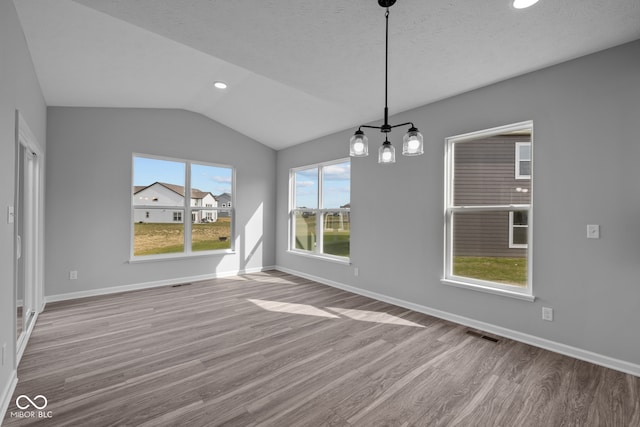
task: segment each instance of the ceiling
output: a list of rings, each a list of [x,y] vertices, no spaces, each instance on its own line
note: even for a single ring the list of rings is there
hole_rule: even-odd
[[[314,1],[304,0],[14,0],[47,105],[56,106],[178,108],[200,113],[277,150],[382,118],[384,102],[384,11],[375,0]],[[390,9],[389,52],[389,107],[392,114],[640,38],[640,0],[543,0],[527,10],[513,10],[509,0],[400,0]],[[229,83],[225,92],[212,87],[216,79]]]

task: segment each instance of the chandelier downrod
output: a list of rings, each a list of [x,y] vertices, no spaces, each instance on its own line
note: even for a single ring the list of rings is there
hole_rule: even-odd
[[[381,131],[387,133],[391,131],[391,128],[388,122],[388,46],[389,30],[388,32],[389,24],[389,9],[387,5],[387,10],[385,14],[386,25],[385,42],[385,96],[384,119],[384,123],[382,127],[381,126]]]

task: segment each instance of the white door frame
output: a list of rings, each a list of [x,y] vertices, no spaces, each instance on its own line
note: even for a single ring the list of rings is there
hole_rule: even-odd
[[[27,342],[35,324],[39,313],[44,309],[43,287],[44,223],[44,151],[27,124],[20,112],[16,111],[16,173],[14,240],[14,247],[16,251],[14,258],[14,279],[15,293],[17,297],[18,276],[18,259],[20,255],[23,259],[25,271],[24,308],[31,307],[34,315],[28,325],[24,324],[20,336],[16,338],[16,369],[26,347]],[[24,199],[23,208],[24,212],[20,212],[20,183],[23,179]],[[23,160],[25,165],[22,169],[18,163],[20,159],[18,152],[24,148],[27,154]],[[19,221],[23,221],[23,236],[19,237]],[[17,313],[17,299],[14,297],[14,313]]]

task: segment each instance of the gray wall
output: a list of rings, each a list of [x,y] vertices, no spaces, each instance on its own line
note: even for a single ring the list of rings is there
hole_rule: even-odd
[[[275,159],[275,151],[201,115],[181,110],[168,110],[49,107],[47,134],[49,145],[47,169],[45,295],[50,296],[187,277],[220,274],[274,265]],[[133,152],[232,165],[236,167],[236,253],[160,262],[128,263],[130,244],[131,163]],[[78,280],[69,280],[69,270],[78,270]]]
[[[359,270],[359,277],[354,277],[353,267],[287,254],[287,208],[288,168],[347,156],[351,129],[278,152],[277,263],[281,267],[450,313],[640,365],[640,342],[636,326],[640,324],[640,128],[640,40],[393,116],[392,123],[413,121],[425,136],[425,156],[414,158],[398,156],[396,165],[384,166],[376,164],[376,155],[352,160],[352,217],[351,261]],[[443,258],[443,224],[444,138],[451,136],[526,120],[534,121],[533,162],[533,291],[537,299],[533,303],[441,285]],[[586,240],[586,224],[601,224],[601,240]],[[554,322],[541,321],[541,306],[549,306],[555,309]],[[376,152],[382,136],[369,132],[371,151]],[[401,145],[402,130],[390,134],[397,151]]]
[[[46,109],[44,101],[22,30],[12,1],[0,1],[0,212],[0,347],[6,345],[7,360],[0,368],[0,399],[8,386],[15,361],[16,346],[15,341],[16,320],[15,312],[14,261],[14,235],[13,224],[8,224],[6,218],[7,206],[14,206],[15,172],[15,110],[19,109],[41,146],[45,147]]]

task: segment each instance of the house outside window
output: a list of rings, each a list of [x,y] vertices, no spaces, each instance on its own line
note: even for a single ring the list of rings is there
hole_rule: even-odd
[[[531,225],[532,199],[531,185],[532,167],[532,122],[525,122],[447,138],[446,142],[445,211],[445,255],[443,283],[512,296],[528,300],[533,300],[530,250],[532,231]]]
[[[219,207],[217,194],[231,199],[234,192],[235,169],[231,166],[198,162],[139,154],[133,154],[133,173],[131,213],[132,217],[131,259],[146,258],[160,258],[189,256],[199,254],[233,250],[234,234],[233,218],[234,214],[233,209]],[[183,220],[191,217],[191,221]]]
[[[301,254],[333,259],[343,261],[348,261],[350,254],[350,159],[341,159],[334,161],[322,163],[291,169],[290,174],[290,243],[289,248],[291,252]]]

